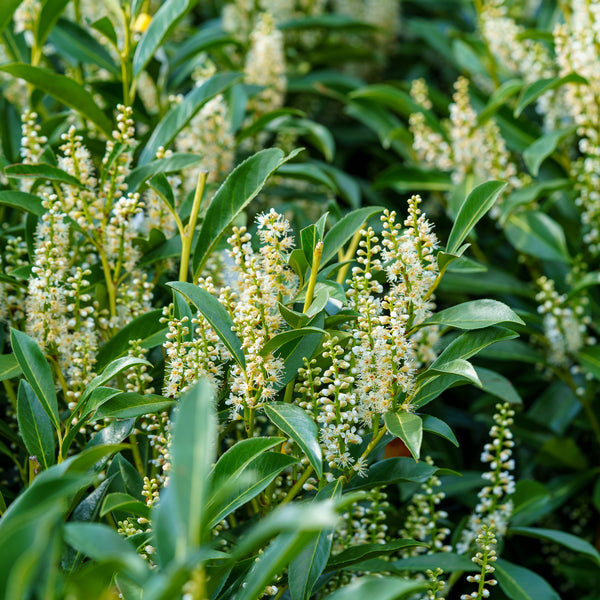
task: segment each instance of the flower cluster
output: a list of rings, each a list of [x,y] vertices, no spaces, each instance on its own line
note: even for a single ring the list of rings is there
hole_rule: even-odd
[[[587,329],[591,322],[587,309],[589,302],[588,296],[582,294],[569,297],[556,291],[554,281],[542,275],[537,282],[540,290],[536,296],[538,303],[538,311],[543,317],[544,334],[547,341],[550,363],[559,366],[569,366],[572,357],[585,345],[591,345],[596,342],[595,338],[587,335]]]
[[[493,524],[483,524],[476,539],[478,550],[472,559],[474,563],[481,567],[481,573],[467,576],[468,583],[477,583],[478,589],[470,594],[464,594],[460,596],[460,600],[478,600],[489,597],[490,591],[486,586],[492,587],[498,584],[495,578],[485,579],[494,573],[495,569],[492,563],[496,562],[497,558],[495,547],[499,541],[494,537],[495,527]]]
[[[493,418],[494,424],[488,432],[493,441],[485,444],[481,457],[481,463],[489,464],[490,470],[481,476],[489,481],[489,485],[483,487],[478,494],[479,501],[464,530],[460,541],[457,545],[457,551],[462,554],[468,552],[469,548],[481,529],[482,525],[493,526],[495,535],[503,536],[513,509],[512,501],[508,497],[515,492],[514,477],[511,472],[515,467],[515,462],[512,456],[512,450],[514,446],[513,435],[510,427],[513,423],[514,410],[511,409],[509,403],[496,404],[496,411]]]

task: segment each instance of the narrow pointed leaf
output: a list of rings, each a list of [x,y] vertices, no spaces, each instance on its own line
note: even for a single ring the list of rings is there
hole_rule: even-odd
[[[386,426],[389,432],[402,440],[410,451],[414,458],[418,461],[420,454],[420,450],[422,441],[423,427],[422,419],[418,415],[407,412],[394,413],[388,412],[384,417]]]
[[[440,373],[456,375],[460,376],[470,381],[476,385],[481,386],[481,382],[473,365],[464,359],[459,358],[451,361],[435,363],[425,372],[423,376],[426,377],[431,373]]]
[[[535,177],[538,175],[539,169],[544,160],[552,154],[563,140],[574,132],[576,128],[571,126],[570,128],[557,130],[547,133],[538,139],[523,152],[523,159],[531,174]]]
[[[412,457],[395,457],[380,461],[370,466],[368,471],[366,477],[353,477],[347,485],[346,490],[369,489],[401,481],[424,482],[439,469],[423,461],[417,463]]]
[[[195,278],[200,274],[206,262],[228,227],[237,215],[256,197],[272,174],[282,165],[296,156],[299,150],[293,152],[286,157],[280,149],[270,148],[258,152],[237,166],[230,174],[214,195],[206,212],[199,234],[193,258],[193,269]]]
[[[524,89],[517,107],[514,112],[515,117],[519,117],[522,112],[528,105],[537,100],[540,96],[549,91],[570,83],[575,84],[588,84],[587,80],[574,72],[565,76],[545,79],[539,79]]]
[[[20,367],[49,418],[56,429],[60,429],[57,398],[51,369],[42,351],[36,342],[26,334],[11,328],[11,345]]]
[[[474,367],[480,381],[482,389],[504,401],[516,404],[522,404],[522,400],[517,390],[507,378],[492,370],[479,367]]]
[[[0,205],[8,206],[20,209],[37,216],[43,215],[46,211],[43,207],[41,199],[36,195],[16,190],[4,190],[0,192]]]
[[[301,338],[307,335],[317,333],[322,335],[328,333],[321,328],[309,326],[298,329],[289,330],[275,335],[269,341],[265,343],[261,351],[261,355],[265,356],[275,351],[287,343],[298,338]],[[308,318],[306,314],[301,316]]]
[[[549,260],[568,263],[570,259],[564,230],[556,221],[544,213],[537,211],[527,211],[511,215],[505,224],[504,231],[511,244],[518,250],[544,260]]]
[[[423,547],[425,544],[419,542],[412,539],[398,539],[391,542],[383,544],[375,543],[368,543],[352,546],[331,558],[327,565],[327,571],[331,571],[339,569],[343,569],[360,562],[381,556],[389,555],[405,548]]]
[[[446,252],[450,254],[455,254],[461,245],[478,221],[488,212],[495,202],[499,194],[506,185],[504,182],[496,181],[489,181],[480,185],[473,190],[466,199],[460,208],[449,237]]]
[[[3,0],[2,10],[0,10],[0,35],[6,27],[10,22],[14,12],[23,0]]]
[[[119,419],[129,419],[148,414],[152,414],[170,410],[176,401],[154,394],[140,394],[133,392],[123,392],[111,396],[103,402],[96,411],[91,420],[93,422],[104,418]]]
[[[17,63],[0,66],[0,70],[22,79],[33,85],[79,113],[86,119],[95,123],[104,134],[110,138],[112,127],[111,122],[99,107],[91,94],[82,86],[70,78],[52,71],[30,65]]]
[[[18,391],[17,414],[19,429],[25,443],[27,450],[30,455],[36,456],[41,466],[45,469],[55,463],[55,450],[54,429],[52,423],[30,385],[26,380],[21,380]]]
[[[451,428],[446,422],[431,415],[423,415],[422,419],[423,421],[423,430],[433,433],[448,440],[457,447],[460,446]]]
[[[343,247],[364,224],[369,218],[383,210],[381,207],[367,207],[355,210],[346,215],[333,226],[326,235],[323,241],[323,252],[320,264],[322,268],[333,258],[337,255],[338,251]]]
[[[545,579],[528,569],[511,563],[503,559],[499,559],[494,565],[495,568],[494,577],[498,582],[503,592],[512,600],[560,600],[560,596],[556,592],[548,583]]]
[[[181,294],[189,301],[195,305],[198,310],[205,317],[238,364],[244,370],[246,366],[244,354],[241,347],[241,342],[233,330],[234,326],[231,316],[219,301],[207,291],[199,287],[188,282],[171,282],[167,284]]]
[[[16,377],[21,376],[22,371],[16,358],[15,354],[6,354],[4,355],[0,355],[0,381],[2,381]]]
[[[295,405],[283,402],[272,402],[264,405],[265,413],[270,420],[275,425],[284,433],[294,440],[302,450],[309,460],[319,478],[323,476],[322,463],[323,459],[321,447],[318,441],[319,432],[317,426],[312,418],[301,408]]]
[[[129,356],[118,358],[114,360],[105,367],[102,372],[93,379],[86,387],[82,397],[84,399],[88,397],[95,389],[109,382],[121,372],[131,367],[139,365],[152,366],[147,360],[140,358]]]
[[[42,163],[36,164],[24,164],[20,163],[5,167],[4,172],[11,177],[43,179],[71,185],[79,188],[83,187],[80,181],[75,177],[59,168],[52,165]]]
[[[378,600],[399,600],[413,596],[417,592],[425,590],[427,586],[426,582],[412,580],[389,576],[381,577],[372,575],[360,577],[348,585],[340,588],[328,596],[328,600],[363,600],[371,598],[375,598]]]

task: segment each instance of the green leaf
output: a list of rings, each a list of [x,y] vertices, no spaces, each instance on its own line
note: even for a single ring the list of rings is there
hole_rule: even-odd
[[[51,369],[43,353],[35,340],[24,333],[11,328],[11,346],[19,364],[26,378],[56,430],[60,431],[60,423],[57,398]]]
[[[45,0],[42,5],[37,22],[37,29],[35,33],[36,44],[40,49],[43,46],[50,32],[58,20],[70,0]]]
[[[68,77],[42,68],[20,63],[14,63],[7,65],[0,66],[0,70],[22,79],[43,91],[81,114],[83,118],[96,124],[99,128],[108,138],[112,137],[112,126],[110,121],[98,106],[94,98],[85,88]]]
[[[261,451],[250,457],[241,457],[248,459],[241,464],[235,465],[235,471],[228,477],[223,477],[219,490],[217,485],[213,486],[215,491],[206,509],[208,528],[212,528],[228,515],[251,500],[262,491],[285,469],[298,462],[295,458],[276,452],[267,452]],[[239,459],[237,452],[221,466],[219,472],[215,471],[218,476],[234,458]],[[248,449],[249,444],[246,444],[243,449]],[[242,443],[238,442],[235,447]]]
[[[588,84],[586,79],[574,73],[562,77],[558,77],[545,79],[539,79],[524,89],[519,100],[517,107],[514,112],[514,116],[518,118],[526,107],[548,91],[555,89],[569,83],[580,84]]]
[[[467,237],[478,221],[488,212],[495,202],[506,183],[498,181],[489,181],[476,187],[469,195],[461,206],[450,234],[447,245],[446,252],[455,255],[462,243]]]
[[[16,190],[4,190],[0,192],[0,205],[10,206],[27,212],[39,217],[47,211],[43,208],[41,199],[36,195]]]
[[[127,357],[118,358],[112,361],[103,369],[101,373],[92,379],[83,392],[80,402],[82,402],[97,388],[110,381],[120,373],[125,370],[138,365],[153,366],[146,359],[129,356],[125,356]]]
[[[79,188],[84,187],[78,179],[59,168],[45,163],[33,164],[26,164],[20,163],[5,167],[4,171],[7,176],[11,177],[32,178],[58,182],[68,184]]]
[[[214,195],[206,212],[199,234],[193,258],[193,269],[195,278],[199,275],[212,252],[231,223],[235,218],[260,192],[268,179],[279,167],[296,156],[300,150],[296,150],[287,156],[278,148],[270,148],[258,152],[237,166],[230,174]]]
[[[55,463],[55,445],[53,425],[29,383],[25,380],[21,380],[18,391],[17,416],[19,428],[29,455],[36,456],[41,466],[45,469]]]
[[[469,572],[478,571],[481,569],[465,556],[449,552],[435,552],[437,553],[412,557],[392,562],[390,565],[395,572],[418,571],[423,572],[427,569],[441,568],[446,572],[466,571]]]
[[[118,492],[107,494],[100,510],[100,518],[113,511],[122,511],[126,512],[149,519],[150,517],[150,508],[143,502],[126,493]]]
[[[318,241],[320,241],[315,225],[314,224],[308,226],[301,230],[300,237],[301,247],[308,265],[312,267],[313,256],[315,247]]]
[[[386,426],[389,432],[403,441],[417,462],[420,456],[420,449],[422,441],[423,425],[422,420],[418,415],[407,412],[393,413],[388,411],[384,416]]]
[[[167,284],[181,294],[189,301],[193,303],[206,319],[242,369],[246,367],[244,354],[241,347],[241,343],[234,331],[234,325],[230,315],[220,302],[207,291],[199,287],[188,282],[171,282]]]
[[[600,379],[600,346],[590,346],[585,348],[578,353],[577,357],[582,367],[597,379]]]
[[[480,381],[482,389],[504,401],[515,404],[522,404],[522,400],[518,392],[509,380],[500,374],[494,371],[480,367],[474,367]]]
[[[261,355],[265,356],[273,352],[285,344],[295,339],[304,337],[304,336],[312,334],[318,334],[322,335],[327,333],[326,331],[317,327],[305,327],[298,329],[294,329],[278,333],[265,343],[261,351]]]
[[[393,165],[384,171],[376,180],[373,187],[376,189],[391,188],[399,193],[404,193],[415,190],[424,191],[452,191],[455,187],[450,174],[442,171],[409,167],[402,165]]]
[[[293,119],[294,129],[302,136],[312,143],[312,145],[320,151],[327,162],[332,162],[334,158],[336,149],[334,137],[326,127],[309,119],[302,118],[298,119]]]
[[[271,402],[264,405],[264,410],[269,420],[285,434],[295,441],[309,460],[315,471],[319,479],[323,476],[322,463],[323,459],[322,452],[318,439],[319,432],[317,426],[311,417],[301,408],[292,404],[281,402]]]
[[[520,79],[512,79],[503,83],[490,97],[486,106],[477,116],[477,123],[480,126],[490,119],[498,110],[500,108],[506,105],[509,99],[522,89],[524,82]]]
[[[147,179],[160,173],[169,173],[178,172],[197,165],[203,161],[204,157],[195,154],[179,153],[174,153],[168,156],[139,166],[132,170],[127,176],[125,181],[129,188],[134,191],[138,189]]]
[[[449,440],[454,446],[458,447],[459,444],[452,430],[446,422],[431,415],[422,415],[422,425],[424,430]]]
[[[494,577],[497,579],[501,589],[511,600],[560,600],[560,597],[547,581],[532,571],[523,567],[513,564],[501,558],[494,564],[495,568]]]
[[[600,567],[600,553],[588,542],[577,536],[558,530],[538,528],[522,527],[512,527],[507,531],[508,535],[516,534],[550,541],[566,547],[580,554],[582,554],[590,558]]]
[[[505,234],[512,245],[518,250],[544,260],[550,260],[568,263],[570,259],[564,231],[559,224],[546,214],[536,211],[527,211],[509,216],[504,228]]]
[[[433,324],[464,329],[478,329],[501,323],[513,323],[521,325],[525,325],[522,319],[507,306],[503,303],[492,299],[483,299],[466,302],[441,311],[433,315],[421,323],[419,327]]]
[[[421,547],[426,545],[412,539],[407,539],[401,538],[385,544],[373,543],[360,544],[356,546],[352,546],[332,557],[327,565],[327,572],[334,570],[344,569],[360,562],[381,556],[385,556],[406,548]]]
[[[2,381],[16,377],[18,377],[22,372],[16,357],[14,354],[8,354],[6,355],[0,355],[0,381]]]
[[[98,523],[70,522],[63,525],[64,540],[75,549],[98,562],[104,562],[117,563],[119,570],[124,572],[140,585],[149,577],[150,573],[147,564],[137,553],[131,544],[114,530],[104,524]]]
[[[120,76],[120,71],[114,62],[110,54],[105,47],[92,36],[87,30],[75,23],[66,19],[61,18],[50,33],[49,40],[51,44],[57,48],[63,57],[67,58],[74,67],[79,63],[83,63],[94,64],[108,71],[115,76]]]
[[[552,131],[544,135],[537,140],[523,152],[523,159],[531,174],[535,177],[538,175],[539,169],[544,160],[551,155],[565,138],[573,133],[577,129],[571,126],[570,128]]]
[[[170,516],[175,528],[174,534],[177,541],[175,556],[182,557],[198,547],[203,542],[207,532],[205,508],[210,489],[210,473],[216,452],[217,434],[217,420],[214,405],[214,390],[206,380],[202,380],[179,399],[178,410],[173,426],[171,450],[172,464],[168,489],[172,492],[172,507],[175,513]],[[158,506],[158,512],[171,509],[167,502],[163,508],[161,499]]]
[[[317,581],[323,572],[327,564],[331,550],[334,529],[325,529],[315,535],[304,549],[295,557],[291,560],[288,573],[288,581],[292,600],[308,600]],[[341,494],[341,482],[337,480],[328,484],[318,492],[315,499],[317,502],[327,498],[339,498]]]
[[[101,33],[112,45],[117,51],[119,50],[118,45],[118,38],[112,22],[106,15],[90,24],[90,27]]]
[[[11,20],[14,12],[23,0],[3,0],[3,6],[1,11],[0,9],[0,34],[2,33]]]
[[[462,377],[480,387],[481,383],[473,365],[466,360],[461,358],[458,358],[453,360],[436,362],[432,365],[423,373],[422,377],[427,378],[431,372],[431,374],[442,373],[456,375]]]
[[[347,241],[351,239],[356,232],[362,227],[369,218],[383,210],[383,207],[365,207],[351,212],[335,223],[326,235],[323,241],[323,251],[320,264],[323,268],[332,258],[334,258]]]
[[[411,401],[411,405],[416,408],[420,408],[438,397],[447,389],[460,385],[466,384],[469,381],[460,375],[450,374],[446,374],[429,378],[422,383],[417,389]]]
[[[425,590],[427,586],[427,582],[422,582],[389,576],[380,576],[370,575],[358,578],[350,584],[338,589],[331,594],[327,596],[328,600],[364,600],[368,598],[375,598],[378,600],[398,600],[412,596],[417,592]]]
[[[168,330],[164,323],[159,322],[162,315],[162,309],[156,309],[143,314],[133,320],[121,329],[109,340],[102,346],[98,352],[96,359],[96,370],[103,370],[110,362],[127,354],[131,346],[129,342],[134,340],[138,340],[142,348],[148,349],[162,344],[166,339],[166,334]]]
[[[432,367],[458,359],[468,359],[475,355],[488,346],[497,342],[514,338],[517,334],[509,330],[498,327],[490,327],[488,328],[465,332],[459,336],[450,343],[433,363]]]
[[[144,165],[154,160],[159,147],[168,147],[181,130],[203,106],[215,96],[221,93],[240,79],[241,75],[237,73],[218,73],[199,86],[195,88],[187,94],[182,102],[170,109],[154,129],[139,158],[138,165]],[[158,21],[156,15],[152,22]]]
[[[110,397],[103,402],[96,411],[91,420],[93,422],[104,418],[121,419],[127,419],[149,414],[161,412],[170,410],[175,402],[162,396],[153,394],[146,394],[144,395],[133,392],[123,392]]]
[[[417,463],[412,457],[396,457],[380,461],[370,466],[366,477],[355,477],[351,479],[345,490],[370,489],[373,487],[386,485],[401,481],[424,482],[439,469],[430,465],[423,461]]]
[[[133,58],[133,76],[136,80],[140,74],[155,53],[172,31],[178,23],[185,15],[197,2],[197,0],[167,0],[160,7],[152,19],[150,24],[137,44]]]

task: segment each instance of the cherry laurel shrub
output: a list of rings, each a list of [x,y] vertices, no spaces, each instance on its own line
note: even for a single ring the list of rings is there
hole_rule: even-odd
[[[91,3],[87,0],[6,0],[0,10],[1,323],[0,394],[0,595],[7,598],[256,599],[468,598],[559,599],[554,584],[585,598],[600,562],[593,538],[557,520],[562,509],[576,510],[575,495],[598,498],[597,474],[584,455],[600,439],[593,377],[598,375],[594,317],[597,311],[595,159],[594,72],[579,54],[595,52],[596,11],[581,1],[570,11],[539,14],[540,28],[555,22],[553,47],[524,27],[537,16],[496,0],[448,12],[409,5],[402,19],[397,1],[204,3],[182,0]],[[411,51],[410,35],[440,44],[434,29],[450,23],[457,33],[446,59],[458,73],[450,100],[424,49],[419,78],[406,73],[381,84]],[[535,560],[526,539],[543,540],[547,560]]]

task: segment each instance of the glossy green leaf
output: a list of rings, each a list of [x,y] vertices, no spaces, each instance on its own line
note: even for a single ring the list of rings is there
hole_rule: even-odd
[[[424,321],[420,326],[433,325],[433,324],[464,329],[478,329],[502,323],[512,323],[521,325],[525,324],[521,318],[505,304],[496,300],[488,299],[483,299],[466,302],[449,308],[436,313]]]
[[[246,365],[244,354],[241,348],[241,343],[234,331],[234,325],[230,315],[220,302],[207,291],[197,286],[187,282],[171,282],[167,284],[181,294],[188,300],[195,305],[198,310],[205,317],[238,364],[244,369]]]
[[[381,207],[365,207],[351,212],[335,223],[333,227],[327,233],[323,241],[323,251],[320,264],[323,268],[333,257],[337,256],[338,251],[342,248],[365,223],[369,218],[383,210]]]
[[[209,528],[214,526],[231,513],[251,500],[266,488],[285,469],[298,462],[296,458],[276,452],[261,452],[236,469],[232,476],[224,479],[219,491],[215,485],[215,492],[206,510]]]
[[[508,379],[495,371],[480,367],[474,367],[480,381],[482,389],[504,401],[515,404],[522,404],[522,400],[518,392]]]
[[[563,140],[568,136],[574,133],[576,127],[552,131],[544,135],[537,140],[523,152],[523,159],[530,172],[534,177],[538,175],[539,169],[544,160],[552,154]]]
[[[437,471],[437,467],[430,465],[423,461],[417,463],[412,457],[396,457],[380,461],[370,466],[366,477],[352,477],[345,490],[370,489],[377,486],[382,486],[403,481],[424,482],[433,474]]]
[[[330,131],[323,125],[309,119],[300,118],[293,120],[294,128],[298,133],[302,137],[309,141],[314,147],[320,151],[327,162],[332,162],[335,155],[336,147],[334,138]]]
[[[179,22],[185,15],[197,2],[197,0],[166,0],[154,15],[150,24],[137,44],[133,58],[133,75],[136,79],[155,53]]]
[[[417,592],[425,590],[427,586],[427,582],[406,579],[390,576],[381,576],[369,575],[358,578],[351,583],[338,589],[331,594],[327,596],[328,600],[364,600],[368,598],[377,598],[377,600],[398,600],[411,597]]]
[[[323,476],[322,464],[323,460],[321,447],[318,440],[319,432],[314,420],[309,416],[305,410],[293,404],[282,402],[271,402],[264,405],[264,410],[269,420],[285,434],[295,441],[309,460],[319,479]]]
[[[73,65],[80,63],[94,64],[108,71],[115,76],[120,76],[120,70],[115,63],[107,49],[99,42],[85,29],[79,25],[66,19],[60,18],[57,23],[50,33],[49,40],[52,45],[57,48],[60,54],[67,59]]]
[[[18,391],[17,414],[19,429],[28,452],[32,456],[36,456],[41,466],[45,469],[54,464],[56,447],[54,437],[54,429],[52,423],[30,385],[26,380],[21,380]]]
[[[424,430],[444,438],[448,440],[457,447],[460,446],[452,430],[447,423],[440,419],[431,415],[422,415],[422,425]]]
[[[288,578],[291,600],[308,600],[317,581],[323,572],[328,562],[332,546],[334,529],[325,529],[314,535],[306,547],[291,560],[288,573]],[[341,494],[341,482],[337,480],[328,484],[318,492],[315,499],[317,502],[327,498],[339,498]]]
[[[126,573],[138,583],[143,583],[150,574],[147,564],[137,553],[132,545],[114,530],[104,524],[98,523],[71,522],[64,524],[63,529],[65,541],[75,549],[98,562],[115,562],[119,565],[119,569]]]
[[[404,193],[417,190],[420,191],[450,191],[454,189],[456,184],[453,182],[450,174],[443,171],[404,166],[405,165],[392,165],[381,174],[376,180],[374,184],[374,189],[379,189],[390,188],[399,193]]]
[[[478,386],[481,386],[481,383],[473,365],[466,360],[461,358],[460,358],[449,361],[443,361],[437,362],[430,366],[423,376],[425,378],[430,374],[440,373],[456,375],[460,376]]]
[[[420,450],[422,441],[423,427],[422,419],[418,415],[407,412],[393,413],[388,411],[384,416],[386,426],[389,432],[403,441],[417,462],[420,456]]]
[[[416,391],[411,401],[411,405],[418,409],[424,406],[441,395],[446,390],[452,387],[469,383],[466,379],[460,375],[452,374],[444,374],[429,378],[421,382]]]
[[[0,35],[6,27],[10,22],[14,12],[23,0],[3,0],[2,10],[0,10]]]
[[[498,111],[498,109],[506,105],[509,100],[517,93],[521,90],[524,84],[521,79],[511,79],[504,82],[490,97],[485,107],[477,116],[477,122],[480,127],[482,125],[487,121]]]
[[[150,509],[147,504],[132,496],[126,493],[117,492],[106,495],[99,513],[101,517],[113,511],[122,511],[126,512],[149,519],[150,517]]]
[[[511,527],[508,531],[508,535],[516,534],[550,541],[566,547],[589,558],[600,567],[600,552],[588,542],[577,536],[560,530],[526,527]]]
[[[36,195],[16,190],[4,190],[0,192],[0,205],[8,206],[22,210],[23,210],[36,216],[42,216],[46,211],[43,207],[41,199]]]
[[[204,160],[204,157],[194,154],[180,153],[174,153],[170,155],[139,166],[134,169],[127,175],[126,180],[127,185],[134,191],[138,189],[146,180],[159,173],[169,173],[178,172],[190,168],[199,164]]]
[[[19,63],[0,66],[0,70],[22,79],[43,91],[81,114],[83,118],[96,124],[107,137],[111,137],[112,126],[111,122],[97,104],[93,96],[82,86],[68,77],[42,68]]]
[[[466,556],[450,552],[437,552],[435,553],[412,557],[395,561],[390,564],[394,572],[416,571],[423,572],[428,569],[442,568],[446,572],[466,571],[467,572],[479,571],[481,569]]]
[[[511,215],[506,222],[504,230],[507,238],[517,250],[544,260],[550,260],[568,263],[570,259],[564,231],[558,223],[547,215],[538,211],[527,211]]]
[[[141,347],[147,349],[160,345],[166,341],[166,334],[168,330],[164,323],[159,322],[162,316],[162,309],[156,309],[143,314],[137,317],[128,323],[99,349],[96,359],[96,370],[101,371],[112,361],[127,354],[131,346],[129,342],[133,340],[139,340]]]
[[[227,229],[238,214],[256,197],[272,174],[282,165],[296,156],[299,150],[294,151],[287,156],[278,148],[270,148],[258,152],[237,166],[230,174],[214,195],[206,212],[199,234],[193,258],[193,268],[195,277],[201,273],[206,262]]]
[[[494,565],[495,569],[494,576],[497,580],[503,592],[512,600],[560,600],[560,596],[556,592],[548,583],[545,579],[528,569],[518,565],[513,564],[503,559],[499,559]]]
[[[112,361],[102,370],[100,374],[93,378],[86,387],[82,396],[82,400],[86,398],[97,388],[109,382],[114,378],[125,370],[138,365],[153,366],[146,359],[130,356],[126,356]]]
[[[182,102],[170,109],[154,129],[139,158],[138,165],[144,165],[154,160],[159,147],[168,147],[181,130],[205,104],[218,94],[223,92],[241,78],[239,73],[218,73],[199,86],[195,88],[186,95]],[[153,22],[158,19],[155,15]]]
[[[60,17],[70,0],[45,0],[42,4],[38,19],[37,20],[37,28],[35,32],[35,36],[38,47],[42,48],[50,32]]]
[[[79,188],[83,187],[80,181],[75,177],[55,166],[43,163],[37,164],[21,164],[9,165],[4,170],[6,175],[11,177],[28,178],[32,178],[58,182],[68,184]]]
[[[93,416],[92,421],[97,421],[104,418],[125,419],[133,418],[148,414],[157,413],[170,410],[175,402],[162,396],[153,394],[147,394],[143,395],[135,392],[125,392],[114,395],[112,395],[101,404]]]
[[[118,51],[118,38],[114,27],[110,19],[106,16],[104,16],[90,24],[90,27],[101,33],[112,45]]]
[[[327,571],[329,571],[347,568],[357,563],[382,556],[386,556],[397,552],[402,549],[424,546],[424,544],[412,539],[399,539],[383,544],[375,543],[367,543],[349,547],[331,558],[327,565]]]
[[[517,107],[514,112],[515,117],[519,117],[525,108],[548,91],[558,88],[566,84],[577,84],[579,85],[588,83],[586,79],[574,73],[565,76],[545,79],[539,79],[524,89],[522,93]]]
[[[26,379],[29,383],[56,430],[60,430],[60,423],[57,398],[51,368],[39,346],[33,339],[26,334],[11,328],[11,346]]]
[[[307,326],[299,329],[293,329],[279,333],[272,337],[269,341],[265,343],[261,351],[261,355],[265,356],[276,351],[280,347],[293,340],[312,334],[318,334],[322,335],[327,333],[326,331],[317,327],[311,327]]]
[[[2,381],[16,377],[21,376],[22,371],[16,358],[15,354],[7,354],[5,355],[0,355],[0,381]]]
[[[449,237],[446,252],[450,254],[455,254],[476,224],[490,209],[496,201],[500,193],[507,184],[499,181],[489,181],[476,187],[469,195],[461,206],[458,213]]]
[[[202,380],[179,399],[178,408],[173,427],[171,448],[172,464],[169,487],[173,494],[174,519],[177,543],[176,556],[182,556],[201,545],[207,532],[206,525],[205,505],[210,493],[210,473],[216,452],[217,434],[217,422],[214,404],[214,390],[206,380]],[[159,501],[159,513],[162,509]]]

